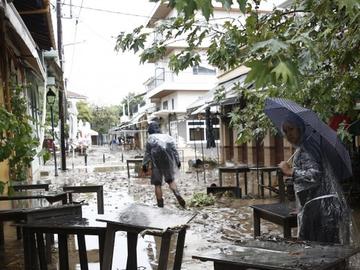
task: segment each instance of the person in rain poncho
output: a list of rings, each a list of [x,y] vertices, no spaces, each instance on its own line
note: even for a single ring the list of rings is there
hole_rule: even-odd
[[[282,131],[289,142],[297,147],[292,168],[287,162],[283,161],[278,165],[285,176],[290,176],[293,178],[298,216],[298,238],[301,240],[335,243],[348,244],[350,239],[350,213],[344,196],[339,186],[338,181],[330,164],[326,157],[322,152],[320,146],[313,143],[304,136],[305,127],[303,122],[298,116],[292,115],[284,120],[282,127]]]
[[[155,193],[158,207],[163,207],[164,203],[162,193],[163,178],[173,192],[179,203],[183,207],[185,207],[185,202],[178,190],[175,181],[175,173],[181,165],[178,152],[175,147],[175,143],[172,137],[166,134],[161,134],[160,128],[157,122],[150,122],[148,129],[149,136],[146,145],[146,149],[142,164],[143,164],[143,171],[146,172],[148,163],[151,161],[152,167],[151,184],[155,186]]]

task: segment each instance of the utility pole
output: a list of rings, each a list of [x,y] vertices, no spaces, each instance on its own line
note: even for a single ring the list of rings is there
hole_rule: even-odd
[[[65,131],[64,133],[65,125],[64,103],[64,99],[65,95],[64,94],[65,88],[63,89],[59,89],[59,105],[58,103],[59,109],[60,131],[60,137],[61,159],[61,170],[66,170],[65,139]],[[58,40],[57,41],[60,65],[61,69],[63,69],[63,54],[62,33],[61,11],[61,1],[57,0],[56,3],[57,26],[57,36]]]

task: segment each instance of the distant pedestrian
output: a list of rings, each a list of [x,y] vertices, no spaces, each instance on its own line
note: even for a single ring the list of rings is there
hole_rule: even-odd
[[[155,193],[158,207],[163,207],[164,205],[162,190],[163,178],[169,186],[181,206],[185,208],[185,202],[178,190],[175,181],[175,172],[180,168],[181,164],[178,153],[175,147],[175,143],[173,138],[166,134],[161,134],[160,128],[158,122],[150,122],[148,130],[149,136],[146,145],[146,149],[142,164],[143,164],[143,171],[146,172],[150,161],[152,165],[151,184],[155,186]]]

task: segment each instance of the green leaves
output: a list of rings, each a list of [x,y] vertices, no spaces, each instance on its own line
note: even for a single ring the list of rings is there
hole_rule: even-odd
[[[360,4],[359,0],[336,0],[340,8],[341,9],[345,7],[347,13],[351,14],[349,15],[354,15],[358,16],[359,15],[358,13],[360,8]]]
[[[213,205],[215,203],[215,199],[212,195],[208,195],[204,193],[195,193],[190,200],[188,204],[192,207],[200,207]]]
[[[198,65],[201,61],[200,56],[197,52],[187,51],[183,51],[183,52],[173,55],[170,57],[169,66],[175,73],[177,73],[181,71],[186,65],[186,67]]]
[[[280,41],[281,40],[271,38],[271,39],[255,43],[251,48],[250,53],[254,53],[258,51],[262,51],[264,50],[268,51],[271,55],[274,55],[278,53],[282,50],[287,50],[289,46],[284,42]]]
[[[245,14],[246,10],[246,8],[247,0],[237,0],[239,7],[241,12]]]
[[[119,48],[126,50],[141,51],[141,62],[154,62],[161,59],[168,62],[169,68],[177,73],[191,66],[199,64],[201,60],[198,53],[205,47],[207,57],[206,62],[221,70],[228,71],[243,65],[250,68],[245,82],[256,87],[251,91],[243,86],[238,95],[246,101],[247,106],[238,111],[235,107],[230,115],[233,119],[232,123],[238,131],[239,141],[249,139],[250,135],[257,136],[262,133],[269,124],[261,111],[261,104],[266,96],[280,96],[289,98],[318,112],[321,116],[325,120],[335,113],[345,113],[350,116],[355,116],[354,101],[360,98],[360,49],[360,23],[359,0],[325,0],[313,1],[305,0],[293,1],[292,6],[285,9],[275,9],[266,14],[258,12],[256,8],[260,1],[236,0],[215,0],[227,10],[240,7],[239,16],[220,21],[211,19],[215,12],[210,0],[170,0],[162,1],[178,11],[178,16],[166,20],[154,28],[155,40],[149,43],[144,42],[150,37],[150,33],[145,33],[141,27],[117,40]],[[165,54],[167,46],[177,44],[178,41],[186,47],[167,58]],[[219,91],[218,99],[224,98],[224,94]]]
[[[284,84],[289,83],[287,82],[292,82],[295,80],[293,72],[291,70],[291,63],[287,63],[282,61],[280,61],[275,68],[273,68],[271,72],[274,73],[275,73],[276,79],[277,80],[281,79]]]
[[[33,131],[30,123],[32,119],[28,116],[26,99],[24,97],[24,91],[26,90],[23,86],[13,84],[10,86],[11,96],[11,104],[12,112],[6,111],[4,107],[0,107],[0,161],[8,160],[9,164],[9,175],[11,180],[23,181],[27,179],[27,171],[36,153],[36,148],[39,144],[38,139],[33,136]]]

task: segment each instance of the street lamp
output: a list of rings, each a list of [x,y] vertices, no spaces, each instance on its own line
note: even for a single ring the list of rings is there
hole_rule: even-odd
[[[55,168],[55,176],[58,176],[57,163],[56,156],[55,137],[54,126],[53,107],[54,104],[56,99],[56,94],[50,89],[49,89],[46,96],[47,103],[49,104],[50,108],[51,119],[52,135],[53,141],[52,145],[54,158]]]

